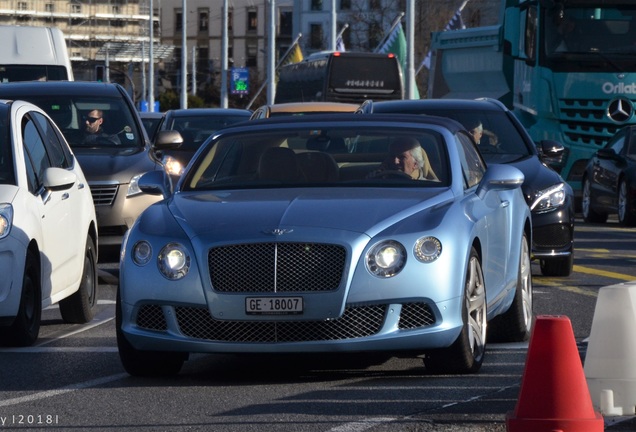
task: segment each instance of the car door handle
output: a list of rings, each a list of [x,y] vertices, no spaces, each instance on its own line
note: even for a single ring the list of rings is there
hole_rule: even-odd
[[[501,202],[500,206],[503,208],[508,207],[510,205],[510,201],[506,200],[505,200]]]
[[[64,200],[68,199],[70,195],[68,194],[70,193],[66,192],[63,194],[62,195],[61,199]]]
[[[84,188],[85,187],[84,183],[78,183],[78,189],[80,189],[80,190]]]

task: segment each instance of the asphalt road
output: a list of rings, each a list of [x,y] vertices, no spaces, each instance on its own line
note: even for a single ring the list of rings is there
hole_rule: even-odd
[[[56,307],[45,310],[40,340],[31,348],[0,348],[0,430],[37,430],[262,431],[356,432],[361,431],[506,431],[505,417],[517,407],[528,351],[528,344],[489,344],[483,367],[478,374],[457,376],[427,375],[417,358],[377,358],[312,356],[300,357],[193,355],[176,378],[144,379],[127,376],[119,361],[115,340],[114,303],[117,280],[117,267],[115,254],[101,254],[99,311],[93,322],[85,325],[70,325],[63,323]],[[567,317],[571,322],[574,339],[581,362],[585,359],[599,288],[636,279],[636,230],[620,228],[614,221],[604,225],[587,225],[579,222],[575,230],[576,244],[575,271],[569,278],[543,278],[537,264],[533,265],[536,315]],[[605,416],[604,430],[636,431],[635,416]],[[552,397],[547,391],[537,397]]]

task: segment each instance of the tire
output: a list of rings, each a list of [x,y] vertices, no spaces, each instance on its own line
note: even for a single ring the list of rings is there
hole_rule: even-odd
[[[570,275],[572,271],[573,267],[573,253],[570,256],[564,257],[544,259],[540,259],[540,268],[543,276],[556,277],[566,277]]]
[[[633,200],[629,198],[632,193],[625,179],[623,179],[620,184],[619,189],[617,200],[618,207],[617,210],[618,216],[618,220],[621,225],[630,227],[636,225],[636,216],[634,213],[634,205]]]
[[[138,350],[133,347],[126,338],[122,330],[122,309],[119,288],[116,299],[116,335],[117,343],[120,359],[125,370],[129,374],[133,376],[148,377],[172,376],[178,374],[187,358],[187,353],[173,352],[147,351]]]
[[[528,340],[530,336],[533,322],[533,293],[529,245],[525,233],[523,238],[516,290],[514,298],[510,307],[506,312],[499,316],[494,318],[489,324],[489,331],[488,335],[490,341],[505,342],[519,342]]]
[[[82,276],[79,288],[75,293],[59,302],[60,312],[63,320],[68,323],[85,323],[92,320],[95,312],[95,307],[97,303],[97,289],[98,285],[97,276],[96,252],[93,240],[88,236],[86,243]]]
[[[487,317],[486,312],[486,294],[482,269],[477,252],[473,246],[469,259],[465,283],[463,308],[462,313],[463,327],[457,339],[450,347],[429,352],[424,359],[425,368],[429,372],[439,374],[458,374],[475,373],[481,368],[485,354]]]
[[[585,177],[583,184],[583,188],[581,205],[581,209],[585,222],[592,223],[605,223],[608,218],[608,214],[595,211],[592,207],[592,203],[591,188],[589,180]]]
[[[9,346],[31,346],[38,338],[41,321],[42,303],[41,296],[39,267],[36,259],[32,252],[27,252],[26,260],[19,307],[17,315],[11,326],[5,328],[5,334],[2,335],[2,343]]]

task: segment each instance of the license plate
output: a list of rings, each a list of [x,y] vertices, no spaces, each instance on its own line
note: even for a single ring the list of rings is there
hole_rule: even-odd
[[[247,297],[245,305],[247,315],[248,314],[256,315],[261,314],[274,314],[278,315],[293,314],[303,314],[303,297]]]

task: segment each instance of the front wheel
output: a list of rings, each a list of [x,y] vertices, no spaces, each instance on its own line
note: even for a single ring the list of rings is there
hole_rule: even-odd
[[[427,354],[424,359],[426,370],[433,373],[449,373],[453,374],[476,373],[482,365],[485,353],[487,320],[486,307],[486,294],[483,274],[481,264],[476,249],[472,247],[467,270],[462,311],[463,327],[457,339],[450,347],[433,351]]]
[[[31,346],[38,338],[41,321],[41,313],[42,305],[40,285],[39,268],[35,257],[31,252],[27,252],[21,294],[18,313],[12,325],[4,329],[1,339],[3,344],[11,346]]]
[[[96,252],[93,240],[88,236],[85,248],[83,270],[79,288],[74,294],[60,301],[59,306],[63,320],[68,323],[85,323],[93,319],[95,306],[97,302],[97,285],[98,287],[97,275]]]
[[[573,254],[566,257],[550,258],[544,258],[540,259],[540,266],[541,272],[543,276],[554,277],[566,277],[570,275],[573,269]]]
[[[134,376],[156,377],[159,376],[170,376],[178,374],[187,358],[187,353],[171,352],[144,351],[135,349],[126,338],[122,330],[122,311],[121,298],[118,290],[116,301],[116,337],[119,354],[122,364],[127,373]]]
[[[607,213],[602,213],[595,211],[592,207],[592,194],[590,181],[585,177],[583,184],[582,199],[581,204],[583,217],[585,221],[589,223],[604,223],[607,221],[608,215]]]
[[[620,224],[624,226],[632,226],[636,225],[636,216],[634,213],[634,199],[631,195],[633,194],[624,178],[620,185],[618,195],[618,219]]]
[[[492,320],[489,326],[489,338],[498,342],[518,342],[528,340],[530,336],[533,317],[533,293],[529,247],[526,235],[524,234],[522,240],[521,251],[515,295],[512,303],[510,307],[506,312]]]

